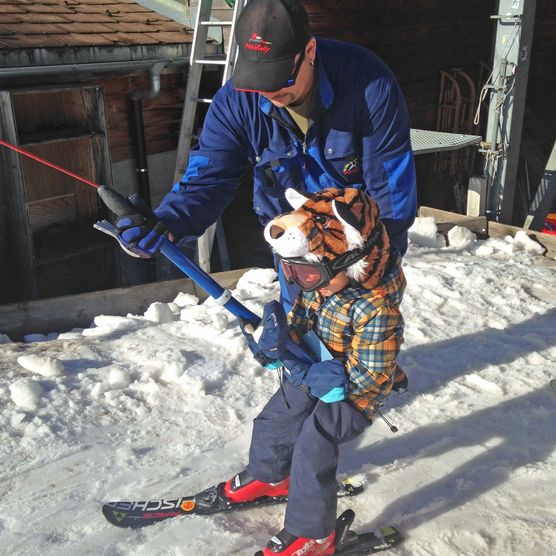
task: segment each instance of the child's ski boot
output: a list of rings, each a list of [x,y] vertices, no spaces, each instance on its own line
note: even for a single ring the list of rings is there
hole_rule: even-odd
[[[335,554],[335,538],[336,532],[334,531],[327,537],[323,539],[311,539],[292,535],[284,529],[271,539],[267,544],[262,553],[265,556],[290,556],[302,554],[304,556],[326,556]]]
[[[224,493],[231,503],[237,503],[250,502],[263,497],[269,497],[274,498],[287,496],[289,487],[289,477],[278,483],[266,483],[257,480],[250,476],[248,472],[244,470],[226,482],[224,489]]]

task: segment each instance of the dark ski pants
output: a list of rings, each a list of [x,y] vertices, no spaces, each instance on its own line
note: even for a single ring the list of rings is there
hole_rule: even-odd
[[[293,535],[311,538],[323,538],[330,534],[335,526],[337,506],[336,472],[339,452],[338,445],[353,439],[361,433],[370,423],[361,412],[345,401],[328,404],[314,398],[285,381],[283,386],[290,408],[286,406],[282,392],[278,390],[255,420],[250,449],[248,471],[255,479],[266,482],[278,482],[290,476],[290,482],[285,521],[285,529]]]

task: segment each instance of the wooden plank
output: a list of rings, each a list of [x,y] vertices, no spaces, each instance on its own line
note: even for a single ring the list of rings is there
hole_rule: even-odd
[[[74,194],[79,191],[93,189],[70,177],[28,158],[22,158],[22,165],[28,202],[38,201],[61,195]],[[27,149],[32,153],[88,179],[94,180],[91,164],[91,136],[73,138],[59,142],[39,144],[34,145]]]
[[[90,130],[90,121],[92,117],[89,99],[94,88],[93,86],[82,87],[43,89],[33,91],[26,89],[13,94],[14,104],[14,110],[17,116],[17,128],[23,142],[26,133],[34,133],[51,129],[78,128]]]
[[[556,259],[556,236],[539,232],[533,232],[520,227],[512,226],[491,221],[487,221],[485,217],[471,217],[429,207],[421,206],[419,212],[419,217],[434,217],[436,221],[438,230],[443,233],[455,226],[460,226],[465,227],[478,234],[485,234],[492,238],[503,237],[509,235],[513,238],[518,231],[525,231],[529,237],[531,237],[538,241],[546,250],[545,256]]]
[[[486,191],[487,187],[486,182],[486,178],[482,176],[472,176],[469,181],[468,188],[466,212],[468,216],[477,217],[485,214],[486,200]]]
[[[21,176],[18,196],[22,198],[22,209],[7,211],[28,216],[27,232],[31,237],[30,246],[17,250],[26,255],[33,254],[33,264],[26,274],[36,285],[34,297],[73,293],[109,288],[119,284],[115,277],[114,258],[107,250],[106,241],[90,228],[93,221],[105,216],[94,188],[90,187],[27,158],[22,158],[16,161],[21,167]],[[15,124],[26,138],[40,141],[27,148],[32,152],[81,176],[107,185],[111,182],[109,153],[106,132],[105,110],[102,89],[98,86],[80,86],[58,87],[19,90],[10,94],[18,98],[13,109]],[[22,225],[17,225],[14,237],[21,236]],[[21,294],[7,296],[10,301],[23,298]],[[37,106],[42,107],[42,112],[37,113]]]
[[[48,298],[58,296],[62,293],[67,296],[86,292],[107,290],[114,287],[113,273],[114,253],[113,244],[103,244],[89,245],[79,251],[74,250],[67,258],[63,258],[49,264],[37,267],[37,280],[40,298]]]
[[[82,222],[78,221],[63,225],[49,231],[46,242],[41,240],[45,239],[39,235],[35,244],[36,252],[36,263],[37,267],[55,264],[61,261],[68,260],[89,252],[102,249],[115,244],[107,235],[101,234],[91,226],[84,225]],[[94,264],[87,265],[83,262],[75,265],[74,272],[81,272],[87,266],[87,272],[95,272]],[[64,293],[63,289],[64,284],[60,282],[58,294]]]
[[[202,302],[209,296],[188,278],[168,281],[151,283],[125,288],[120,288],[69,296],[65,296],[5,305],[0,305],[0,331],[15,341],[21,340],[25,334],[67,331],[75,327],[88,327],[95,316],[103,314],[116,315],[143,314],[150,304],[155,301],[170,302],[181,292],[195,294]],[[248,270],[247,268],[213,274],[213,278],[224,288],[234,288],[238,280]]]
[[[465,227],[475,233],[483,235],[487,233],[487,221],[486,217],[472,217],[429,207],[421,206],[419,209],[419,217],[434,217],[436,221],[439,231],[446,232],[454,226],[460,226]]]
[[[6,268],[11,265],[0,265],[0,272],[13,272],[17,275],[19,295],[29,299],[38,297],[38,291],[35,276],[34,249],[26,203],[23,174],[19,155],[12,151],[4,148],[0,150],[0,166],[7,210],[9,218],[9,227],[15,231],[10,237],[11,249],[16,267]],[[0,91],[0,136],[5,140],[13,144],[18,145],[18,139],[11,93],[7,91]],[[4,296],[5,292],[0,292],[0,299]]]
[[[75,197],[72,192],[71,194],[63,195],[49,199],[41,200],[28,203],[29,218],[31,230],[33,234],[58,223],[65,223],[74,221],[76,218],[76,208]]]
[[[546,250],[545,256],[556,259],[556,236],[549,234],[528,230],[518,227],[495,222],[488,222],[488,233],[489,237],[504,237],[509,235],[513,238],[518,231],[525,231],[527,235],[540,243]]]
[[[22,135],[20,139],[20,144],[22,147],[26,147],[38,144],[54,143],[79,138],[92,136],[95,133],[76,128],[66,128],[62,129],[58,129]]]

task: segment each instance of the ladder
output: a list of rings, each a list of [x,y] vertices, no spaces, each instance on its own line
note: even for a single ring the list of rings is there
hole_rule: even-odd
[[[217,21],[211,18],[213,7],[213,0],[199,0],[194,30],[187,83],[178,144],[177,157],[174,178],[174,183],[178,182],[182,177],[187,165],[192,141],[197,138],[193,130],[198,104],[211,104],[212,98],[199,98],[199,92],[202,73],[205,66],[224,66],[222,85],[231,77],[237,53],[237,46],[234,36],[235,25],[242,9],[249,0],[235,0],[231,20],[227,21]],[[210,259],[215,233],[218,233],[220,253],[224,268],[226,266],[227,256],[221,220],[219,219],[198,239],[197,246],[198,265],[206,272],[210,272]],[[225,56],[211,57],[207,55],[207,40],[209,27],[230,28],[228,43],[224,48]]]

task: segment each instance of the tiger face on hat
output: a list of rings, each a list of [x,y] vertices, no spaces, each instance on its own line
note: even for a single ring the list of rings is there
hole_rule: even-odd
[[[323,190],[313,194],[303,193],[290,188],[285,191],[286,198],[294,210],[290,212],[276,217],[266,225],[264,232],[265,239],[281,257],[302,257],[310,261],[331,261],[349,251],[364,248],[371,237],[373,241],[372,247],[366,256],[346,269],[347,275],[369,289],[375,286],[381,279],[386,269],[390,255],[389,240],[385,227],[379,218],[379,210],[376,202],[363,191],[353,188]]]

